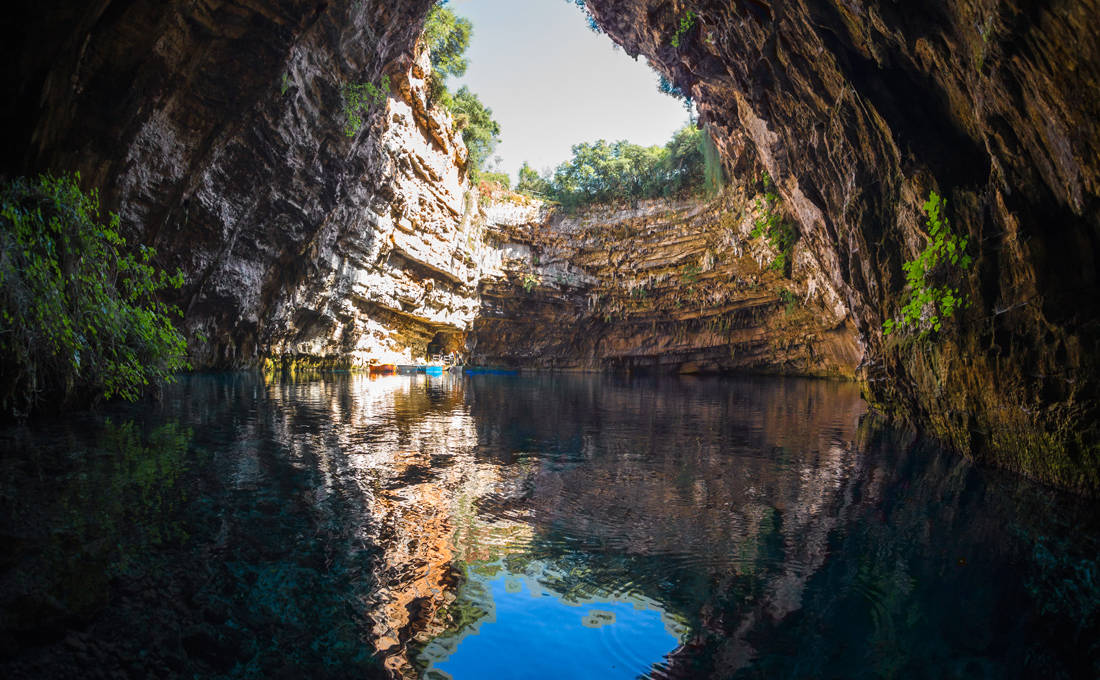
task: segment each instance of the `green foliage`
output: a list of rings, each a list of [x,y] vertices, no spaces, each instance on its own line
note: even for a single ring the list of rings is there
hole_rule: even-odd
[[[180,311],[159,301],[156,293],[166,288],[179,288],[183,282],[181,271],[171,276],[149,264],[155,251],[141,245],[131,254],[119,232],[119,217],[111,213],[108,225],[100,224],[98,192],[83,193],[78,186],[79,176],[55,178],[45,174],[36,180],[17,179],[4,187],[0,204],[0,407],[5,412],[27,413],[47,397],[60,404],[78,400],[119,397],[134,401],[148,384],[171,380],[172,374],[186,368],[186,342],[169,319]]]
[[[473,31],[470,20],[457,16],[444,6],[444,1],[433,6],[428,15],[423,34],[423,44],[430,50],[432,69],[429,85],[429,96],[432,102],[445,108],[451,113],[469,151],[468,167],[471,178],[477,181],[481,179],[483,165],[499,142],[501,129],[499,123],[492,118],[492,111],[483,104],[477,95],[464,86],[453,94],[445,87],[448,77],[464,75],[468,64],[465,54]]]
[[[575,208],[587,205],[657,198],[672,198],[706,193],[708,189],[705,152],[707,132],[689,124],[679,130],[665,146],[642,147],[623,140],[610,144],[603,140],[574,145],[572,159],[559,165],[551,176],[527,181],[524,186],[538,185],[545,189],[544,193],[567,208]]]
[[[889,335],[896,330],[915,329],[922,338],[941,330],[943,322],[953,316],[957,310],[969,306],[968,297],[960,293],[956,283],[973,262],[967,253],[968,237],[955,235],[942,211],[947,202],[933,191],[923,207],[928,217],[929,243],[916,259],[903,264],[910,295],[899,316],[884,322],[884,334]]]
[[[285,95],[289,88],[289,77],[288,73],[284,72],[281,79],[280,94]]]
[[[482,171],[478,173],[478,180],[481,182],[498,185],[505,189],[510,189],[510,178],[507,173],[501,172],[486,172]]]
[[[534,274],[529,272],[522,273],[521,279],[522,285],[525,291],[529,293],[536,287],[539,282],[539,278]]]
[[[464,142],[469,152],[469,167],[471,177],[476,180],[480,179],[480,171],[483,164],[490,156],[500,138],[500,126],[492,117],[492,111],[483,104],[475,93],[463,86],[452,97],[449,108],[462,134]]]
[[[515,189],[518,192],[541,197],[545,197],[549,195],[550,191],[550,183],[539,175],[528,163],[524,162],[518,173],[518,180]]]
[[[465,55],[472,33],[472,24],[468,19],[457,16],[444,6],[444,1],[433,6],[428,15],[423,32],[423,43],[430,50],[432,71],[429,86],[433,101],[447,102],[446,79],[452,76],[461,77],[469,66]]]
[[[686,265],[682,268],[681,279],[684,283],[689,284],[697,282],[702,271],[702,267],[697,264],[689,264],[691,265]]]
[[[353,83],[345,84],[341,90],[343,102],[343,111],[345,119],[344,134],[352,138],[363,126],[363,117],[368,113],[371,106],[383,102],[390,93],[390,80],[388,74],[381,79],[378,85],[369,82],[357,84]]]
[[[697,126],[689,123],[674,133],[672,138],[665,146],[667,154],[664,169],[664,180],[670,195],[680,195],[701,193],[705,185],[705,175],[704,170],[705,160],[704,147],[708,134]]]
[[[602,31],[594,17],[587,7],[584,0],[567,0],[565,1],[570,2],[579,8],[585,16],[589,29],[596,33],[601,33]]]
[[[794,312],[798,305],[798,300],[794,293],[786,288],[779,291],[779,296],[780,302],[785,306],[785,312],[788,316]]]
[[[756,208],[760,215],[755,222],[749,237],[754,238],[763,237],[777,253],[775,259],[769,264],[768,268],[785,276],[790,276],[793,259],[793,247],[798,238],[798,232],[793,224],[783,219],[777,208],[781,202],[769,175],[765,172],[763,176],[765,191],[764,197],[758,200]]]
[[[673,47],[680,47],[684,37],[694,26],[696,22],[696,16],[692,10],[687,10],[681,17],[679,21],[679,25],[673,37],[670,42]]]
[[[689,117],[694,117],[693,101],[685,92],[678,87],[663,74],[659,74],[658,87],[658,91],[680,101],[688,113]]]
[[[658,91],[675,99],[690,101],[690,97],[678,87],[663,74],[659,74],[658,79]]]

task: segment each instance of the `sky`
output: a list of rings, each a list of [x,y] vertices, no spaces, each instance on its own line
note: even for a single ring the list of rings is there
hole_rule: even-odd
[[[514,180],[524,160],[541,173],[570,158],[572,145],[582,142],[627,140],[642,145],[664,144],[689,118],[681,102],[657,91],[658,77],[642,56],[635,62],[605,35],[590,31],[584,14],[568,0],[450,0],[446,7],[473,22],[473,34],[467,54],[469,66],[464,77],[450,79],[448,86],[453,91],[466,84],[479,96],[501,126],[501,142],[493,153],[501,158],[498,170],[507,172]]]

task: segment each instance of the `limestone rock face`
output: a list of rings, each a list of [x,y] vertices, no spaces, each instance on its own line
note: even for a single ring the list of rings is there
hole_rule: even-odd
[[[864,375],[867,396],[882,407],[918,421],[965,452],[1049,481],[1094,492],[1100,488],[1097,359],[1100,355],[1099,299],[1096,266],[1100,249],[1100,34],[1094,25],[1100,6],[1095,0],[1073,2],[977,1],[905,4],[859,0],[731,1],[587,0],[599,25],[631,55],[643,55],[698,103],[701,118],[714,132],[727,165],[740,175],[760,166],[770,173],[798,220],[808,249],[850,313],[868,352]],[[931,341],[882,335],[883,322],[898,313],[906,294],[902,264],[924,249],[929,233],[920,207],[933,189],[947,198],[953,229],[968,235],[975,266],[959,282],[972,304]]]
[[[485,212],[490,239],[504,254],[501,265],[504,278],[486,278],[482,290],[483,312],[475,319],[469,343],[475,363],[582,369],[620,368],[701,372],[740,370],[808,375],[853,377],[863,351],[842,301],[830,289],[829,278],[801,245],[796,243],[790,279],[771,266],[778,255],[764,238],[752,236],[753,227],[762,217],[762,197],[749,202],[742,191],[729,191],[720,198],[669,203],[654,200],[634,207],[590,209],[575,215],[530,211],[526,221],[493,205]]]
[[[425,106],[424,64],[413,63],[414,49],[430,0],[407,2],[194,2],[154,0],[103,1],[77,8],[75,2],[20,3],[27,29],[25,68],[8,76],[28,95],[22,102],[8,102],[28,127],[11,132],[25,158],[6,157],[3,172],[80,171],[85,185],[100,188],[105,207],[119,212],[131,238],[156,246],[164,266],[183,269],[187,283],[176,301],[185,310],[187,331],[207,337],[192,362],[201,366],[241,366],[274,355],[356,363],[368,356],[396,359],[432,340],[434,327],[466,323],[476,308],[476,262],[464,240],[465,149],[444,115]],[[347,137],[344,86],[368,83],[389,93],[369,102],[360,130]],[[40,98],[38,115],[25,113]]]

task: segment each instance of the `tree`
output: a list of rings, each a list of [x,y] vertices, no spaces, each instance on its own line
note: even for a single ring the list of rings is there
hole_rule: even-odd
[[[119,216],[111,214],[107,225],[100,223],[98,192],[83,193],[78,185],[79,176],[55,178],[45,174],[35,180],[15,179],[0,192],[0,407],[5,414],[26,414],[48,400],[56,407],[114,397],[135,400],[147,385],[170,379],[174,373],[187,367],[185,341],[170,319],[180,311],[158,300],[158,291],[183,285],[181,271],[172,276],[151,266],[154,250],[141,246],[131,251],[119,233]]]
[[[704,131],[692,125],[687,125],[676,132],[666,146],[668,153],[666,164],[668,180],[666,186],[670,194],[677,194],[686,191],[691,191],[703,186],[703,143]]]
[[[463,86],[453,95],[450,109],[461,132],[469,153],[469,166],[472,177],[476,180],[483,163],[489,158],[500,137],[500,126],[492,117],[492,113],[468,87]]]
[[[612,143],[601,140],[591,143],[580,143],[572,147],[573,157],[556,168],[551,177],[542,179],[546,184],[545,194],[569,208],[595,203],[605,203],[665,197],[670,198],[708,192],[714,171],[719,173],[721,167],[708,169],[705,151],[708,135],[693,124],[689,124],[676,132],[666,145],[645,147],[622,140]]]
[[[432,72],[429,85],[429,93],[431,101],[448,109],[454,118],[456,126],[461,132],[469,153],[468,171],[472,179],[478,180],[485,161],[490,157],[500,138],[500,126],[492,117],[492,112],[480,100],[477,95],[464,86],[452,95],[446,87],[448,77],[464,75],[468,65],[465,55],[472,33],[472,25],[469,20],[456,15],[441,2],[432,7],[425,24],[422,42],[431,52]]]
[[[423,36],[423,42],[430,51],[432,71],[430,86],[431,96],[435,99],[446,98],[446,79],[452,76],[460,77],[466,72],[468,61],[465,56],[472,33],[472,23],[467,19],[456,15],[445,7],[445,3],[440,3],[433,6],[426,21]]]
[[[550,192],[550,185],[549,181],[541,176],[526,162],[524,162],[518,172],[518,180],[516,186],[516,191],[531,194],[538,196],[547,196]]]

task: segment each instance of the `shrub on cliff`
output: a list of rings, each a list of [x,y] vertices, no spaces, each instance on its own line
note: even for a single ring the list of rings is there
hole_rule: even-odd
[[[465,86],[452,94],[445,84],[450,76],[463,76],[469,63],[465,56],[472,33],[472,25],[469,20],[458,16],[445,7],[445,1],[432,6],[426,21],[421,44],[430,50],[432,73],[429,80],[429,96],[432,102],[448,109],[454,118],[456,126],[460,130],[469,153],[468,170],[472,179],[479,180],[484,162],[488,159],[500,138],[500,124],[492,118],[492,111],[482,103],[479,97]]]
[[[347,83],[341,89],[341,97],[343,102],[344,128],[344,134],[348,137],[354,137],[364,125],[364,118],[373,106],[382,104],[388,96],[390,91],[390,81],[389,76],[383,76],[377,85],[373,83]]]
[[[969,307],[969,297],[960,291],[959,285],[973,260],[967,253],[968,236],[953,233],[948,218],[943,214],[947,202],[933,191],[922,207],[927,216],[929,241],[926,247],[914,260],[903,263],[909,298],[897,317],[884,321],[884,335],[907,329],[916,332],[921,339],[940,331],[944,322],[954,316],[958,310]]]
[[[472,24],[468,19],[457,16],[443,6],[445,1],[433,6],[428,15],[423,32],[423,43],[429,48],[432,71],[430,78],[430,94],[433,100],[440,100],[446,97],[446,79],[451,76],[461,77],[465,73],[468,63],[465,55],[472,32]]]
[[[536,179],[530,176],[534,172],[528,169],[528,178],[520,177],[523,187],[539,187],[546,196],[569,208],[596,204],[659,198],[675,198],[709,193],[720,188],[721,182],[715,175],[716,167],[708,167],[706,150],[708,133],[689,123],[676,132],[664,146],[642,147],[623,140],[609,144],[603,140],[573,145],[573,158],[559,165],[550,177]]]
[[[48,402],[55,408],[107,398],[136,399],[147,385],[171,378],[172,374],[186,367],[186,342],[169,319],[180,311],[157,300],[158,290],[182,285],[182,273],[170,276],[149,264],[155,252],[143,246],[130,253],[118,232],[119,216],[110,214],[107,226],[100,222],[98,192],[83,193],[78,185],[79,176],[55,178],[45,174],[34,180],[19,178],[6,185],[0,195],[0,409],[4,416],[24,415]]]

